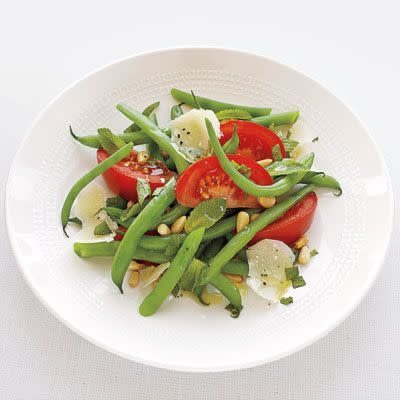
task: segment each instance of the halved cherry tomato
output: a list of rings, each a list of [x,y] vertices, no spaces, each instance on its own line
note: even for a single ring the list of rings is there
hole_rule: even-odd
[[[279,240],[289,245],[293,243],[303,235],[307,231],[311,224],[314,216],[318,201],[317,196],[313,191],[302,200],[286,212],[283,216],[273,223],[257,233],[250,243],[249,245],[254,244],[263,239],[270,239]]]
[[[260,207],[256,197],[247,194],[237,187],[236,185],[221,167],[216,156],[210,156],[197,161],[184,171],[177,181],[176,190],[176,197],[178,202],[183,205],[190,207],[194,207],[201,202],[210,198],[222,197],[226,199],[228,208],[243,207],[253,208]],[[234,161],[245,168],[248,168],[249,178],[254,182],[261,185],[269,185],[273,183],[272,179],[267,171],[252,159],[238,155],[228,155],[229,159]]]
[[[122,241],[124,235],[122,233],[118,233],[114,236],[113,240],[116,241]],[[157,236],[159,235],[157,231],[149,231],[145,233],[145,235],[152,236]],[[120,227],[119,225],[118,230],[122,232],[126,232],[127,230],[128,229],[121,226]]]
[[[137,193],[136,189],[137,183],[137,178],[141,178],[148,181],[152,190],[165,185],[165,184],[174,174],[163,164],[157,161],[158,162],[137,163],[137,152],[132,152],[130,160],[126,159],[119,162],[104,173],[103,172],[103,177],[108,187],[117,194],[128,200],[137,201]],[[101,162],[110,155],[103,149],[97,149],[97,158],[99,164]]]
[[[222,135],[219,139],[221,145],[225,144],[232,136],[235,124],[236,126],[236,132],[239,138],[239,146],[236,154],[251,158],[257,161],[265,159],[274,159],[272,149],[277,143],[281,151],[282,157],[286,157],[285,149],[282,141],[276,133],[265,127],[249,121],[237,120],[230,120],[221,124],[220,128]]]

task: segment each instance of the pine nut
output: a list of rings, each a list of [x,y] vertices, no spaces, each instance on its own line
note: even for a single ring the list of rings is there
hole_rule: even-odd
[[[244,227],[248,225],[250,221],[250,217],[248,213],[244,211],[240,211],[237,216],[237,232],[240,232]]]
[[[176,234],[176,233],[180,233],[183,231],[187,218],[186,216],[182,216],[179,218],[172,224],[171,229],[171,233]]]
[[[146,163],[150,157],[150,155],[148,151],[140,151],[137,155],[137,162],[140,163]]]
[[[265,196],[263,197],[257,197],[258,201],[262,207],[267,208],[269,208],[275,205],[276,201],[276,199],[275,197]]]
[[[262,160],[256,162],[263,167],[265,167],[271,164],[274,161],[271,159],[266,159]]]
[[[256,213],[256,214],[251,215],[250,217],[250,221],[252,222],[256,220],[261,214]]]
[[[140,279],[140,273],[137,271],[133,271],[131,275],[129,280],[129,284],[131,287],[135,287],[138,286]]]
[[[127,208],[131,208],[134,204],[135,206],[135,202],[131,200],[129,200],[127,204]]]
[[[303,246],[300,251],[298,259],[298,262],[302,265],[307,265],[309,262],[311,257],[310,252],[310,250],[308,246]]]
[[[162,236],[170,235],[171,232],[169,227],[165,224],[159,224],[157,228],[157,232]]]
[[[243,276],[235,274],[223,273],[227,279],[228,278],[232,283],[242,283],[244,281]]]
[[[145,264],[139,263],[136,261],[131,261],[130,266],[129,264],[128,270],[135,271],[139,271],[145,268]]]
[[[305,246],[308,245],[309,241],[309,240],[306,236],[302,236],[294,243],[293,247],[297,249],[300,249]]]

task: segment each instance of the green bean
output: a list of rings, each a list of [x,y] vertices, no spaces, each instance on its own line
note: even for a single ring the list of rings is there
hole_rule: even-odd
[[[218,159],[221,166],[238,187],[248,194],[259,197],[270,196],[278,196],[284,194],[289,190],[303,178],[306,172],[299,172],[295,174],[288,175],[284,178],[269,186],[258,185],[247,178],[235,168],[225,154],[219,142],[212,125],[208,118],[206,119],[206,123],[212,147]],[[312,153],[299,160],[310,169],[315,155]]]
[[[72,206],[77,196],[81,191],[85,187],[97,177],[106,171],[118,162],[130,154],[133,144],[129,143],[122,148],[106,159],[93,168],[91,171],[86,174],[75,183],[70,190],[64,202],[61,213],[61,221],[64,232],[68,236],[65,230],[66,226],[67,226]]]
[[[163,223],[169,225],[176,221],[176,220],[182,216],[186,215],[191,209],[192,208],[188,207],[182,205],[178,203],[173,207],[171,211],[165,213],[160,217],[159,224]]]
[[[189,163],[184,156],[172,143],[168,136],[160,130],[160,128],[139,112],[123,104],[119,103],[116,108],[127,117],[133,121],[142,128],[142,129],[160,148],[168,153],[170,157],[174,162],[177,168],[178,173],[182,173],[189,165]]]
[[[74,250],[77,255],[82,258],[101,257],[110,257],[114,256],[120,244],[120,241],[112,241],[110,242],[104,242],[84,243],[78,242],[74,243]],[[138,246],[132,256],[132,259],[147,261],[152,262],[159,264],[169,261],[169,257],[168,257],[162,252],[149,251]]]
[[[237,109],[245,111],[252,115],[254,117],[259,117],[268,115],[271,111],[271,108],[265,108],[249,106],[245,106],[222,102],[203,97],[202,97],[196,95],[196,99],[198,103],[202,108],[211,110],[216,112],[228,109]],[[176,100],[192,106],[196,108],[196,103],[194,98],[191,93],[185,92],[175,88],[171,89],[171,94]]]
[[[183,111],[181,107],[182,102],[181,104],[179,104],[172,106],[170,113],[171,120],[173,120],[183,115]]]
[[[315,185],[310,184],[297,191],[285,200],[266,210],[255,220],[253,221],[234,236],[224,247],[211,261],[209,264],[209,268],[203,283],[207,283],[210,279],[219,273],[227,262],[231,260],[237,253],[241,249],[251,241],[255,234],[278,219],[287,211],[305,197],[309,193],[315,189]]]
[[[222,267],[222,272],[227,273],[241,275],[244,277],[247,277],[249,273],[249,266],[247,262],[235,261],[230,261]]]
[[[202,256],[202,261],[206,262],[207,263],[219,252],[224,245],[225,243],[225,239],[223,236],[214,239],[209,243],[205,249],[204,254],[203,258]]]
[[[205,231],[204,227],[200,227],[189,233],[167,270],[162,276],[156,287],[148,294],[139,307],[139,311],[142,316],[151,316],[156,312],[163,302],[172,291],[188,267],[200,244]]]
[[[229,301],[233,306],[239,310],[242,308],[242,301],[240,292],[236,286],[227,278],[221,274],[215,274],[209,281],[209,283],[221,292]]]
[[[273,124],[276,126],[285,125],[289,125],[294,124],[297,120],[299,116],[300,112],[298,111],[291,111],[293,112],[288,112],[257,117],[258,118],[252,118],[251,121],[256,123],[267,127]]]
[[[122,285],[125,274],[134,253],[139,243],[141,238],[158,220],[167,207],[175,200],[175,187],[176,183],[175,178],[171,178],[167,183],[159,195],[153,198],[136,218],[134,222],[130,226],[124,236],[113,259],[112,268],[112,279],[122,293]]]
[[[304,176],[300,182],[301,183],[307,184],[311,183],[319,187],[331,188],[335,189],[339,191],[339,196],[342,192],[342,190],[339,182],[334,178],[330,176],[324,174],[318,173],[313,172],[315,171],[310,171]]]

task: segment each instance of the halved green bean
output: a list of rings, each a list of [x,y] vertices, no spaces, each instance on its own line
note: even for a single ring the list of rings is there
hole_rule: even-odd
[[[246,278],[249,274],[249,266],[247,262],[238,261],[234,261],[230,260],[227,264],[226,263],[222,269],[222,272],[227,273],[241,275]]]
[[[224,170],[240,189],[241,189],[246,193],[259,197],[268,196],[278,196],[285,193],[289,190],[303,178],[306,172],[301,172],[285,176],[284,178],[269,186],[258,185],[247,178],[235,168],[225,154],[219,142],[213,127],[209,119],[206,119],[206,123],[212,147],[218,159],[221,166]],[[312,153],[299,160],[310,169],[315,155]]]
[[[122,293],[122,283],[126,272],[133,255],[142,237],[158,220],[165,210],[175,199],[175,187],[176,183],[175,178],[171,178],[165,186],[158,196],[152,198],[152,199],[141,212],[130,226],[124,236],[113,259],[112,268],[112,279]]]
[[[116,108],[127,117],[138,125],[161,149],[167,152],[170,157],[174,162],[177,168],[178,173],[182,173],[189,165],[189,163],[186,159],[184,155],[174,146],[168,136],[163,133],[157,125],[152,122],[145,116],[139,112],[126,105],[119,103]]]
[[[221,274],[215,274],[210,278],[209,283],[221,292],[229,301],[233,306],[239,310],[242,308],[242,301],[240,292],[236,286],[227,278]]]
[[[66,225],[67,226],[72,206],[77,196],[81,191],[85,187],[97,177],[106,171],[121,160],[130,154],[133,144],[129,143],[97,165],[90,171],[81,178],[73,185],[68,194],[64,202],[61,213],[61,221],[64,232],[68,236],[65,230]]]
[[[102,242],[86,243],[78,242],[74,243],[74,250],[77,255],[82,258],[101,257],[111,257],[115,255],[120,244],[120,241],[111,241],[109,242]],[[144,249],[138,246],[132,256],[132,259],[147,261],[156,263],[158,264],[166,262],[170,260],[170,258],[166,256],[164,252],[157,252]]]
[[[183,115],[183,111],[181,107],[181,104],[177,104],[177,105],[172,106],[170,113],[171,120],[173,120]]]
[[[300,182],[301,183],[307,184],[311,183],[319,187],[331,188],[335,189],[339,191],[339,196],[342,192],[342,190],[340,184],[336,179],[331,176],[319,173],[314,173],[314,171],[310,171],[304,176]]]
[[[163,302],[172,291],[188,267],[194,256],[200,244],[205,231],[204,227],[200,227],[189,233],[187,237],[180,248],[166,271],[162,276],[156,287],[148,294],[139,307],[139,311],[142,316],[151,316],[156,312]]]
[[[256,123],[267,127],[273,124],[276,126],[285,125],[289,125],[294,124],[297,120],[299,116],[300,112],[298,111],[291,111],[293,112],[288,112],[263,116],[255,118],[252,118],[251,121]]]
[[[251,241],[255,234],[278,219],[287,211],[315,189],[315,185],[309,184],[294,193],[289,197],[271,208],[265,210],[257,219],[253,221],[234,236],[212,260],[209,264],[209,268],[203,283],[207,283],[212,277],[217,276],[227,262],[231,260],[237,253],[241,249]]]
[[[211,110],[216,112],[228,109],[237,109],[246,111],[254,117],[259,117],[268,115],[271,111],[271,108],[256,107],[250,106],[246,106],[223,102],[218,101],[196,95],[196,99],[198,103],[202,108]],[[196,108],[196,103],[194,98],[191,93],[185,92],[175,88],[171,89],[171,94],[176,100],[192,106]]]

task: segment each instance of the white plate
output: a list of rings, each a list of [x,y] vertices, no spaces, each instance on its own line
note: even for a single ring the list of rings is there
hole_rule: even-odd
[[[188,371],[220,371],[250,367],[283,357],[308,345],[324,335],[341,322],[355,307],[371,286],[383,263],[391,231],[393,203],[391,187],[384,162],[367,130],[353,113],[339,100],[316,82],[296,71],[266,58],[237,51],[218,49],[191,48],[159,51],[131,57],[109,65],[87,76],[66,90],[45,109],[25,138],[11,167],[6,196],[6,214],[9,237],[20,268],[33,291],[55,316],[80,335],[103,348],[135,361],[164,368]],[[160,121],[166,120],[172,100],[168,92],[172,86],[193,90],[199,94],[238,103],[273,106],[274,112],[300,108],[302,114],[300,123],[303,139],[310,141],[317,135],[320,141],[308,145],[316,152],[318,168],[339,178],[345,194],[339,198],[321,192],[317,214],[310,232],[311,244],[321,252],[303,272],[308,285],[293,292],[295,303],[287,307],[278,304],[268,308],[264,302],[252,296],[245,297],[245,308],[239,319],[231,319],[221,306],[202,308],[186,298],[167,302],[153,318],[143,318],[136,312],[142,296],[139,290],[128,290],[122,296],[110,280],[110,260],[81,260],[72,251],[73,238],[67,239],[63,234],[60,223],[60,210],[67,191],[75,180],[95,165],[95,154],[72,140],[67,129],[69,123],[80,133],[93,133],[97,127],[104,126],[121,129],[130,123],[113,108],[117,102],[123,101],[139,109],[156,100],[161,100]]]

